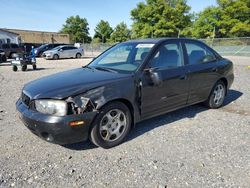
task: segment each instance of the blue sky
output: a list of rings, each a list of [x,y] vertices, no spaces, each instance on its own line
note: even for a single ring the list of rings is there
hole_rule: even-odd
[[[119,23],[123,21],[130,26],[132,22],[130,18],[130,13],[131,9],[135,8],[138,2],[145,1],[143,0],[76,0],[16,0],[0,0],[1,8],[0,28],[25,29],[30,30],[53,31],[59,31],[68,16],[75,15],[79,15],[83,17],[87,18],[89,24],[91,37],[92,35],[93,37],[95,25],[102,19],[108,21],[113,28]],[[210,5],[216,5],[216,0],[188,0],[188,3],[191,7],[193,12],[198,12],[202,10],[206,7]]]

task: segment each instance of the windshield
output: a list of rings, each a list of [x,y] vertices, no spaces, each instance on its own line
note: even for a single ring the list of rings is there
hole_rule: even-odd
[[[132,72],[136,70],[146,57],[151,49],[154,45],[153,43],[137,43],[133,42],[131,43],[122,43],[115,46],[108,50],[98,57],[90,64],[89,63],[88,67],[97,68],[104,68],[113,70],[121,72]]]
[[[40,47],[37,48],[41,49],[44,48],[48,46],[48,44],[43,44],[45,45],[41,45]]]

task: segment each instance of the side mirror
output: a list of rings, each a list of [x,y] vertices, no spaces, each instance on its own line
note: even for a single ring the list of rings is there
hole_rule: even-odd
[[[64,49],[59,49],[60,52],[64,51],[62,50]]]
[[[156,68],[146,68],[148,69],[144,69],[144,71],[149,77],[153,84],[153,85],[157,86],[161,85],[162,81],[162,77],[160,73],[161,72],[158,72]]]

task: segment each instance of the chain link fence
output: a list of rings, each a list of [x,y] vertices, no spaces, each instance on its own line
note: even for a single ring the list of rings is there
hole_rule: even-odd
[[[250,37],[245,37],[243,38],[224,38],[206,39],[201,39],[201,40],[213,48],[219,53],[223,56],[246,56],[250,57]]]
[[[223,56],[246,56],[250,57],[250,37],[246,37],[242,38],[225,38],[205,39],[199,39],[204,42],[213,48],[219,53]],[[85,50],[85,56],[88,57],[95,57],[112,46],[114,44],[102,43],[95,43],[91,44],[84,44],[83,46]]]

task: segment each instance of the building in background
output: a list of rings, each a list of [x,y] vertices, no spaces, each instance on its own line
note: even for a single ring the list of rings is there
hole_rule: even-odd
[[[0,44],[9,43],[20,44],[21,42],[21,38],[19,34],[5,29],[0,29]]]
[[[70,43],[69,36],[68,34],[61,34],[56,32],[38,31],[25,30],[15,29],[11,29],[4,28],[0,29],[0,40],[1,38],[1,30],[3,33],[7,33],[4,35],[12,36],[13,39],[16,35],[17,39],[19,36],[19,43],[27,44],[32,44],[36,45],[37,44],[56,43],[61,43],[68,44]]]

